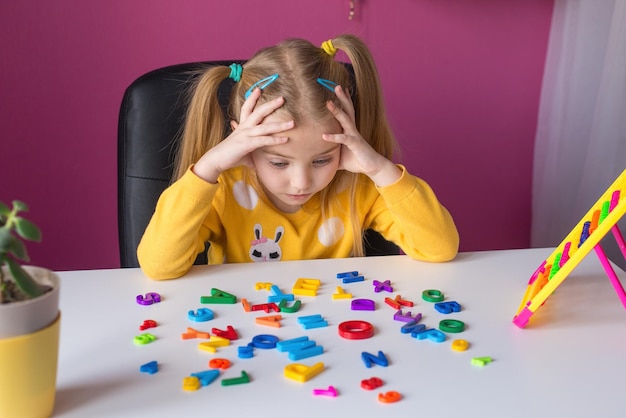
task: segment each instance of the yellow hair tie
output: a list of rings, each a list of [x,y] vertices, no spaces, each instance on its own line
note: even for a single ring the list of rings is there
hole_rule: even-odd
[[[322,49],[330,56],[334,58],[338,50],[333,46],[332,40],[328,40],[324,42],[323,42],[321,46],[321,50]]]

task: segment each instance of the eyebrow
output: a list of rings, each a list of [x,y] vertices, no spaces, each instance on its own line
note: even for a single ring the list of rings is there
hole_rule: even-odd
[[[327,150],[313,157],[316,158],[326,155],[331,153],[340,147],[341,144],[333,144],[333,146]],[[287,159],[291,159],[294,157],[287,156],[271,150],[264,150],[262,151],[268,154]]]

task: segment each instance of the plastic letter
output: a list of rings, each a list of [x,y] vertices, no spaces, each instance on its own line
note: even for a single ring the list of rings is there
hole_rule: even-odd
[[[270,290],[272,294],[272,295],[268,297],[268,302],[280,303],[283,300],[289,301],[293,301],[295,297],[294,298],[294,294],[286,294],[282,293],[282,292],[278,286],[274,285],[272,285]]]
[[[211,383],[218,377],[220,373],[219,370],[206,370],[208,371],[204,371],[190,374],[193,377],[197,377],[199,381],[202,386],[207,386]]]
[[[380,393],[378,396],[378,400],[383,403],[391,403],[399,401],[401,398],[401,394],[395,391],[391,391],[384,393]]]
[[[155,374],[158,370],[158,365],[157,361],[151,361],[151,362],[144,364],[140,366],[140,372],[145,373],[151,374]]]
[[[308,336],[300,337],[288,340],[277,342],[276,347],[279,352],[285,352],[305,346],[310,346],[309,344],[314,345],[309,340]]]
[[[321,283],[320,279],[315,279],[299,278],[293,286],[292,291],[294,295],[307,296],[317,296],[317,291]]]
[[[201,386],[200,380],[195,376],[188,376],[183,379],[183,389],[189,391],[194,391],[198,390]]]
[[[240,346],[242,347],[238,347],[238,356],[239,358],[246,359],[254,357],[254,347],[252,346]]]
[[[351,309],[354,310],[364,310],[371,311],[375,310],[375,303],[373,300],[367,299],[354,299],[351,303]]]
[[[221,330],[217,328],[212,328],[212,333],[219,337],[225,338],[230,340],[234,340],[238,339],[238,335],[236,331],[232,326],[228,325],[226,331]]]
[[[375,377],[371,377],[373,378],[362,380],[361,383],[361,387],[366,390],[373,390],[383,385],[383,381],[379,378]]]
[[[285,377],[301,382],[306,382],[320,373],[324,370],[324,364],[321,362],[319,362],[310,367],[302,364],[295,363],[287,365],[284,369],[284,373]]]
[[[162,300],[159,294],[154,292],[150,292],[143,295],[137,295],[136,297],[136,301],[138,304],[146,306],[154,303],[158,303]]]
[[[453,312],[458,312],[462,309],[461,308],[460,304],[455,301],[451,301],[447,302],[443,302],[435,303],[434,308],[439,312],[443,314],[449,314]]]
[[[279,338],[275,336],[266,334],[261,334],[254,337],[253,338],[251,343],[253,347],[261,349],[271,349],[275,348]]]
[[[364,363],[367,368],[370,368],[372,365],[372,363],[379,365],[383,367],[388,367],[388,361],[386,357],[382,351],[378,351],[377,357],[370,353],[366,352],[362,352],[361,356]]]
[[[245,371],[241,371],[241,376],[237,378],[225,379],[222,380],[221,383],[222,386],[227,386],[241,384],[249,383],[250,379],[248,375]]]
[[[188,311],[188,319],[189,319],[195,322],[205,322],[213,319],[214,315],[213,311],[209,309],[205,308],[200,308],[195,312],[192,310]]]
[[[237,299],[236,296],[216,288],[211,288],[211,296],[201,296],[201,303],[208,304],[235,304]]]
[[[318,396],[325,396],[336,397],[338,394],[336,389],[332,386],[328,386],[328,389],[313,389],[313,395]]]
[[[228,359],[220,358],[214,358],[216,359],[211,359],[208,364],[210,368],[217,369],[227,369],[230,367],[231,363]]]

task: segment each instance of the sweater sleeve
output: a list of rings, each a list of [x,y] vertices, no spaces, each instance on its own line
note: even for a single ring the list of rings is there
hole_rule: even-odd
[[[145,231],[137,250],[138,261],[145,274],[152,279],[161,280],[181,277],[191,268],[198,253],[204,250],[204,243],[209,239],[210,231],[205,222],[212,208],[213,199],[219,189],[219,185],[209,183],[201,179],[189,169],[182,177],[163,192],[159,199],[154,213]]]
[[[434,192],[425,181],[409,174],[403,165],[398,167],[402,170],[401,178],[391,185],[381,188],[377,188],[379,195],[366,218],[366,224],[381,233],[385,238],[394,242],[409,256],[415,259],[436,262],[449,261],[456,256],[459,246],[459,237],[457,229],[450,213],[438,200]]]

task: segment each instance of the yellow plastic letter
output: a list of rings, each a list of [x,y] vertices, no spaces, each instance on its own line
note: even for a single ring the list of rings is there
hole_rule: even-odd
[[[294,363],[290,364],[285,367],[284,372],[285,377],[301,382],[306,382],[320,373],[324,370],[324,363],[319,362],[311,366],[307,366],[302,364]]]

